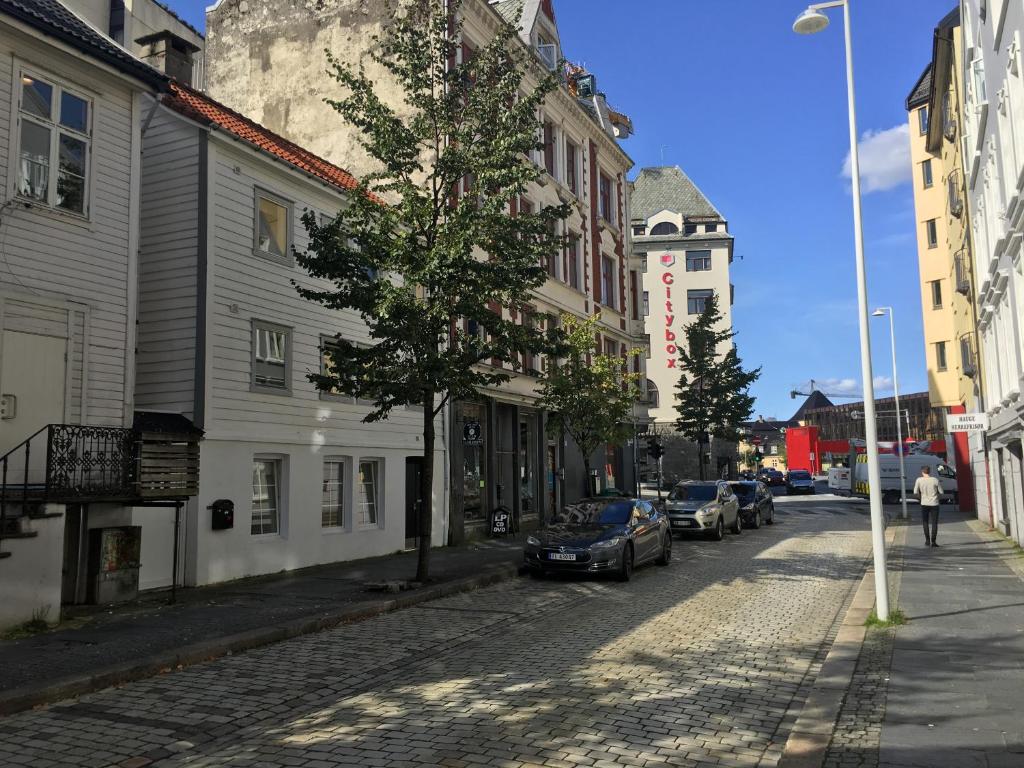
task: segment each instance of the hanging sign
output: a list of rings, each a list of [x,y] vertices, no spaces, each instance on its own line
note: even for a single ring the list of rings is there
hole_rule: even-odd
[[[464,423],[463,437],[465,445],[472,446],[483,446],[483,441],[482,428],[480,423],[475,421],[468,421]]]

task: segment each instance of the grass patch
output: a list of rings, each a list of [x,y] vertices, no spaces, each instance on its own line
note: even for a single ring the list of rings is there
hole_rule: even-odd
[[[46,621],[41,618],[34,618],[0,634],[0,640],[17,640],[33,636],[46,631],[50,628]]]
[[[865,622],[866,627],[884,628],[903,625],[907,623],[908,621],[904,613],[898,609],[894,609],[890,610],[888,619],[884,621],[879,618],[875,609],[872,609]]]

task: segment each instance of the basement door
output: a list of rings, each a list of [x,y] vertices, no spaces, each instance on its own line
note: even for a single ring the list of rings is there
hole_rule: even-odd
[[[0,352],[0,392],[3,398],[3,413],[0,417],[0,456],[8,452],[47,424],[64,422],[66,379],[66,354],[67,342],[64,338],[4,330]],[[37,444],[34,440],[33,445],[45,459],[45,440]]]

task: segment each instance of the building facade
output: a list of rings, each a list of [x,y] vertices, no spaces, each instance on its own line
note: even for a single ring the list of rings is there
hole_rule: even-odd
[[[730,280],[730,266],[733,256],[733,239],[726,220],[679,167],[642,168],[632,185],[632,215],[630,220],[635,268],[629,274],[630,286],[638,285],[643,317],[650,348],[645,385],[648,411],[655,430],[669,441],[663,463],[682,478],[699,474],[695,448],[673,434],[672,426],[677,418],[675,398],[679,377],[679,345],[685,338],[684,328],[698,318],[709,296],[717,296],[722,329],[732,328],[733,287]],[[734,469],[736,450],[734,443],[711,444],[710,472],[716,476]],[[723,343],[720,354],[727,352],[732,342]]]
[[[540,181],[509,210],[568,202],[572,209],[565,231],[574,243],[547,263],[550,277],[534,296],[537,317],[570,313],[582,317],[600,313],[598,347],[638,369],[643,364],[641,326],[631,307],[639,298],[627,288],[630,263],[627,226],[629,216],[626,174],[633,163],[618,143],[632,131],[629,119],[610,108],[591,73],[568,66],[561,85],[548,98],[542,114],[544,148],[531,159],[545,171]],[[400,93],[389,91],[389,80],[365,56],[386,26],[385,5],[350,1],[316,6],[287,6],[268,0],[222,0],[208,11],[207,84],[210,95],[357,175],[373,169],[350,129],[324,101],[338,85],[323,75],[325,60],[308,53],[326,48],[348,61],[364,61],[383,95],[399,105]],[[449,415],[451,498],[449,536],[451,543],[485,532],[491,511],[505,506],[525,525],[535,524],[551,511],[587,492],[592,479],[583,477],[583,460],[575,446],[563,438],[547,434],[545,413],[536,406],[538,372],[525,360],[505,386],[481,392],[475,401],[454,404]],[[456,60],[469,56],[509,23],[519,30],[519,41],[531,64],[526,76],[526,88],[552,69],[561,69],[563,49],[551,0],[472,0],[462,5],[462,43]],[[593,457],[601,487],[633,487],[633,446],[608,446]]]
[[[931,404],[950,413],[975,412],[979,407],[982,377],[976,333],[977,317],[972,285],[976,285],[973,266],[970,212],[966,203],[965,164],[960,137],[964,98],[959,8],[952,10],[934,28],[932,59],[906,101],[909,121],[925,347]],[[953,452],[949,459],[957,468],[962,509],[973,511],[979,506],[974,489],[985,484],[984,454],[971,445],[966,433],[955,433],[950,436]]]
[[[1024,33],[1024,6],[1005,0],[961,0],[961,44],[964,53],[959,69],[964,95],[961,143],[964,158],[976,280],[970,293],[977,306],[982,388],[979,408],[989,415],[989,431],[972,446],[988,463],[987,485],[991,510],[978,516],[1024,545],[1024,483],[1022,479],[1022,439],[1024,435],[1024,401],[1021,397],[1024,311],[1024,266],[1021,259],[1024,230],[1024,63],[1021,50]]]

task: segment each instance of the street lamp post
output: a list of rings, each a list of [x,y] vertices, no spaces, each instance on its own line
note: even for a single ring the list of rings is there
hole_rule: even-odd
[[[904,520],[908,520],[907,497],[907,484],[905,468],[901,413],[900,409],[894,324],[894,312],[892,307],[881,307],[872,312],[873,316],[879,317],[888,315],[890,326],[892,359],[893,381],[897,431],[898,449],[901,487],[901,494],[902,516]]]
[[[829,18],[821,11],[831,8],[843,7],[845,30],[845,44],[852,189],[861,363],[864,393],[865,431],[869,486],[869,496],[877,617],[886,622],[889,614],[889,603],[883,518],[875,409],[865,262],[864,256],[857,128],[856,123],[855,97],[850,16],[848,0],[833,0],[811,5],[794,21],[793,30],[799,34],[811,34],[822,31],[829,25]]]

